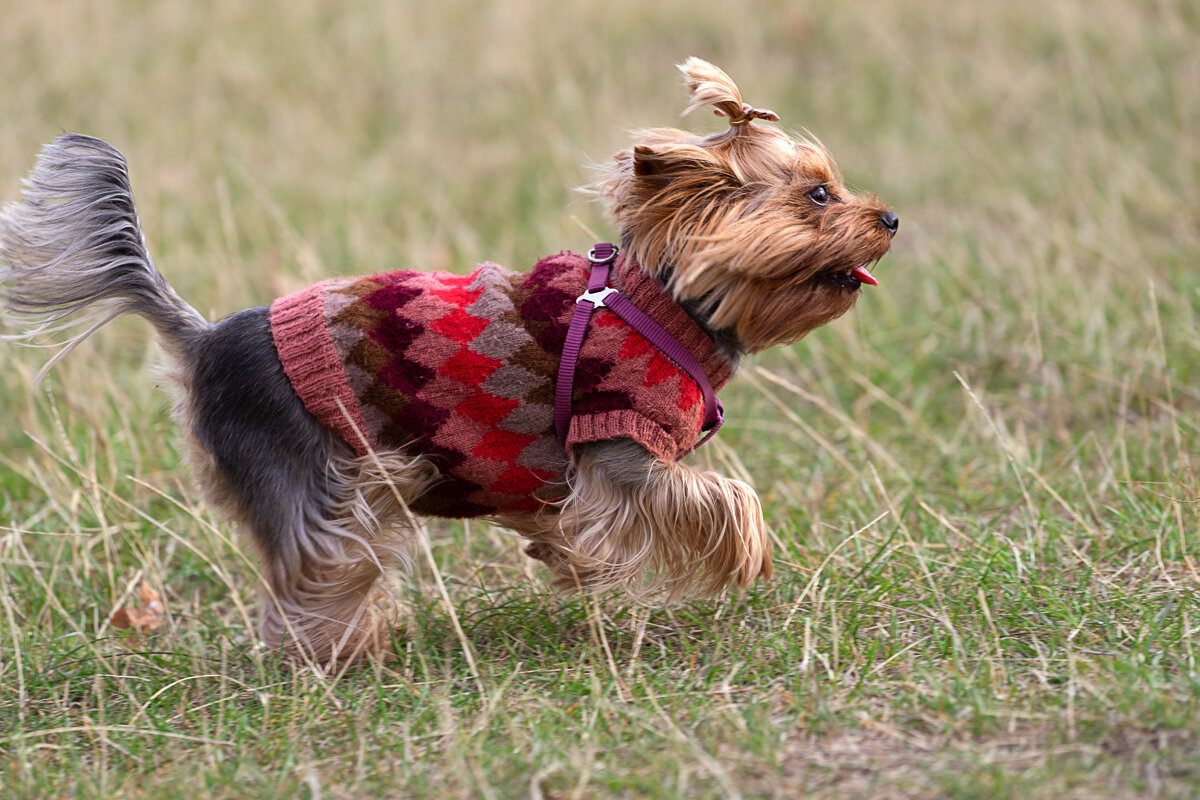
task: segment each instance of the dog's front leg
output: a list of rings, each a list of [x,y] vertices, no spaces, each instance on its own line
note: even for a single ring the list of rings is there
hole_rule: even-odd
[[[663,461],[632,440],[619,439],[574,446],[568,496],[561,504],[559,515],[546,517],[546,530],[526,533],[534,540],[527,552],[556,571],[559,588],[604,588],[620,585],[636,592],[662,587],[675,596],[692,593],[715,594],[730,584],[746,587],[756,578],[771,575],[771,547],[757,496],[747,484],[709,472],[696,472],[676,462]]]

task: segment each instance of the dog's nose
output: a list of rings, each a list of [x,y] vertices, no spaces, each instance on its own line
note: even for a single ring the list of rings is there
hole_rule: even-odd
[[[897,232],[899,224],[899,219],[898,215],[891,211],[887,211],[880,215],[879,220],[882,225],[893,235]]]

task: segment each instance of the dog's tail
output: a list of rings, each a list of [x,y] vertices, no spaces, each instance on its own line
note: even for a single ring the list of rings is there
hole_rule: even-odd
[[[211,326],[202,315],[178,296],[154,266],[139,225],[125,159],[113,146],[96,138],[69,133],[44,146],[32,172],[23,183],[23,200],[0,209],[0,289],[9,318],[28,327],[18,338],[27,341],[43,334],[77,329],[38,375],[39,379],[77,345],[116,317],[132,313],[145,317],[156,327],[166,348],[175,358],[189,359]]]

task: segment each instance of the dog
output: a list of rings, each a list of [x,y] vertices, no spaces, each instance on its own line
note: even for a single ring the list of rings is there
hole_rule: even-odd
[[[193,468],[210,501],[243,531],[261,562],[261,635],[268,644],[295,658],[336,666],[387,650],[395,615],[380,578],[406,565],[423,516],[485,517],[524,536],[528,555],[546,564],[562,591],[624,588],[635,595],[706,596],[771,576],[771,548],[758,498],[746,483],[686,467],[679,460],[719,428],[724,413],[716,396],[745,355],[797,341],[850,310],[898,231],[899,217],[878,199],[848,191],[830,154],[812,136],[794,137],[771,125],[779,116],[744,103],[734,82],[714,65],[693,57],[680,65],[692,102],[684,114],[710,105],[729,127],[706,137],[667,127],[638,132],[591,186],[619,229],[619,248],[600,242],[586,257],[563,251],[518,274],[486,262],[467,275],[402,271],[327,281],[211,323],[175,293],[153,264],[139,223],[124,157],[102,140],[68,133],[44,147],[18,201],[0,215],[0,285],[9,317],[24,325],[27,340],[72,324],[85,325],[45,367],[122,314],[140,315],[154,326],[166,353]]]

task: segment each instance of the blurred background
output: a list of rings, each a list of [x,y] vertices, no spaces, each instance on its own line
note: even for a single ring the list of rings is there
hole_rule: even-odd
[[[891,203],[902,220],[894,246],[852,313],[796,345],[755,357],[723,395],[730,422],[694,461],[753,481],[776,537],[777,580],[752,592],[745,630],[720,604],[662,619],[663,635],[610,631],[618,662],[657,641],[663,689],[688,715],[734,672],[760,718],[726,706],[697,713],[696,742],[742,759],[727,768],[736,779],[772,773],[839,746],[819,737],[841,726],[856,749],[890,726],[945,737],[1021,732],[1051,774],[1059,767],[1052,744],[1087,740],[1100,753],[1159,753],[1123,730],[1179,731],[1195,765],[1197,700],[1193,651],[1200,507],[1200,5],[1191,0],[987,0],[971,3],[622,0],[469,2],[9,1],[0,3],[0,200],[14,200],[41,144],[67,129],[106,138],[127,155],[144,229],[161,272],[201,312],[217,318],[328,276],[410,267],[465,272],[484,259],[522,270],[541,256],[616,236],[598,207],[579,191],[639,127],[722,128],[706,110],[680,120],[687,99],[674,65],[693,54],[725,68],[750,103],[778,111],[786,128],[813,133],[834,153],[849,184]],[[169,647],[226,659],[220,670],[253,682],[253,571],[191,487],[145,323],[125,319],[81,347],[36,390],[30,382],[47,353],[0,347],[0,544],[15,659],[32,676],[81,636],[107,675],[106,616],[142,574],[153,576],[174,612]],[[569,747],[525,747],[527,730],[567,723],[574,692],[605,675],[578,604],[558,605],[511,539],[440,521],[431,530],[456,603],[486,610],[511,597],[505,615],[483,614],[467,627],[486,669],[521,676],[514,696],[542,716],[526,729],[461,718],[462,731],[489,730],[501,772],[547,769],[545,751],[592,766]],[[459,698],[462,664],[441,668],[419,637],[397,655],[440,705],[415,730],[433,752]],[[78,710],[50,671],[41,698],[0,704],[9,721],[54,726]],[[646,781],[629,792],[653,795],[660,768],[637,741],[596,736]],[[474,785],[454,746],[428,765],[431,784]],[[301,760],[322,757],[324,731],[310,728],[278,745]],[[654,736],[660,712],[636,706],[597,711]],[[664,739],[698,775],[712,767],[687,740]],[[678,668],[720,640],[711,678]],[[595,665],[590,679],[554,684],[561,663]],[[457,652],[434,600],[423,623]],[[558,655],[558,631],[572,630],[585,654]],[[670,637],[691,625],[703,631],[693,652]],[[432,597],[430,578],[418,569],[416,596]],[[386,759],[402,749],[390,739],[371,752]],[[334,750],[354,758],[357,732]]]

